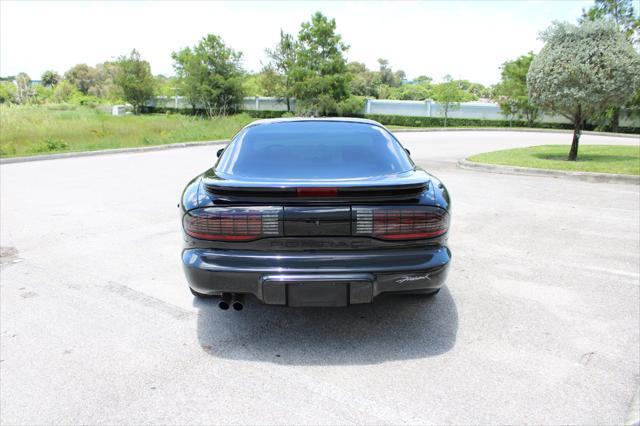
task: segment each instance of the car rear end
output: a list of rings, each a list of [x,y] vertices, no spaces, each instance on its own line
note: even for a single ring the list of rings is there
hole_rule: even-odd
[[[274,126],[265,130],[246,129],[237,136],[223,154],[217,165],[192,181],[184,191],[181,206],[185,245],[182,260],[189,285],[196,294],[229,296],[250,294],[266,304],[293,306],[343,306],[371,302],[382,292],[435,292],[444,284],[451,256],[446,244],[450,220],[450,201],[446,189],[437,179],[413,165],[404,150],[388,131],[377,124],[311,121],[312,125],[299,125],[306,122],[263,124],[257,126]],[[304,151],[283,153],[279,146],[298,146],[297,141],[306,137],[310,155]],[[360,151],[368,165],[351,156],[351,150]],[[367,158],[366,152],[377,149],[384,151]],[[245,164],[239,160],[243,155],[250,158]],[[272,161],[272,156],[280,156],[280,160]]]

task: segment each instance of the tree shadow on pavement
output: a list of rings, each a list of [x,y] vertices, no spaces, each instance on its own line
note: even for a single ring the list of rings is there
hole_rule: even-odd
[[[291,365],[353,365],[381,363],[387,361],[423,358],[442,354],[450,350],[455,344],[458,325],[458,316],[455,303],[448,289],[444,287],[435,297],[403,295],[382,295],[372,304],[351,306],[347,308],[289,308],[263,305],[254,298],[246,298],[243,311],[223,311],[218,308],[218,300],[195,300],[194,304],[198,309],[197,331],[199,342],[203,350],[213,356],[231,359],[259,361]]]

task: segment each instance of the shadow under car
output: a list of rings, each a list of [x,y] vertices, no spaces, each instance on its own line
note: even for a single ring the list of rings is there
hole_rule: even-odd
[[[415,295],[380,295],[373,304],[353,305],[347,308],[288,308],[263,305],[253,298],[246,298],[243,311],[223,311],[218,308],[218,299],[194,300],[194,306],[198,307],[197,332],[200,345],[209,355],[223,358],[269,362],[291,365],[356,365],[373,364],[396,360],[421,358],[440,355],[452,349],[455,344],[458,325],[458,315],[454,300],[446,286],[434,297]]]

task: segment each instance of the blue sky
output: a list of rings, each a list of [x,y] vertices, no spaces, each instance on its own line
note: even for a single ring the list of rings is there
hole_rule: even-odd
[[[537,51],[542,47],[537,34],[555,20],[575,22],[582,9],[591,6],[593,0],[505,1],[484,1],[306,2],[298,1],[276,2],[174,2],[170,1],[154,2],[34,2],[1,0],[0,5],[0,75],[12,75],[24,71],[36,80],[46,68],[62,73],[76,63],[96,64],[127,53],[134,47],[150,62],[154,73],[173,74],[171,51],[194,44],[207,33],[219,34],[230,47],[243,52],[243,65],[247,70],[258,71],[265,60],[264,49],[277,43],[280,29],[297,33],[301,22],[317,10],[336,19],[339,33],[350,47],[348,58],[377,68],[377,58],[387,58],[394,69],[403,69],[409,78],[427,74],[438,81],[446,74],[491,85],[499,80],[500,64],[530,50]]]

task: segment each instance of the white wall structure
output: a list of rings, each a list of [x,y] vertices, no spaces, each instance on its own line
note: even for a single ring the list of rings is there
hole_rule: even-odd
[[[132,106],[130,105],[113,105],[111,111],[112,115],[115,116],[122,116],[128,114],[130,114],[133,110]]]
[[[284,99],[273,97],[244,97],[242,104],[242,110],[254,110],[277,111],[287,111],[287,107],[286,100]],[[293,112],[295,109],[295,99],[290,99],[290,105]]]
[[[385,115],[392,115],[422,117],[443,117],[444,113],[442,105],[431,100],[420,101],[367,99],[362,114]],[[508,118],[503,115],[498,104],[487,102],[465,102],[454,108],[449,110],[448,117],[453,118],[483,119],[492,120],[507,120]],[[244,97],[240,109],[248,111],[287,111],[285,99],[272,97]],[[145,105],[151,107],[174,109],[190,109],[191,105],[182,97],[158,97],[149,101]],[[619,124],[624,127],[640,127],[640,116],[631,117],[623,111]],[[551,123],[571,123],[564,116],[544,114],[536,121]],[[290,99],[291,111],[295,112],[295,99]]]

